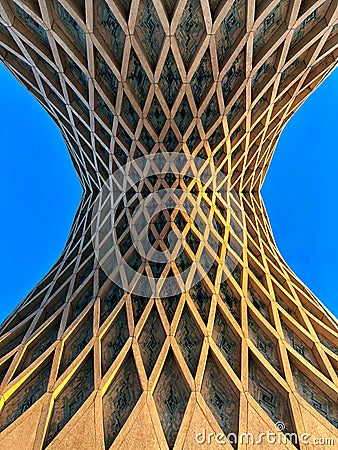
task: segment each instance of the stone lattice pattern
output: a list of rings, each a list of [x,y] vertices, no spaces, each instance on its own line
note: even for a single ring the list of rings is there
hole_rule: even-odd
[[[294,275],[277,250],[260,193],[260,189],[279,136],[289,118],[334,67],[338,56],[338,5],[336,0],[209,0],[0,0],[0,57],[5,66],[30,90],[60,127],[84,191],[64,252],[54,267],[2,325],[0,345],[0,447],[6,449],[161,449],[205,448],[195,443],[195,435],[205,428],[207,432],[257,433],[274,430],[274,422],[283,421],[286,432],[309,433],[316,437],[338,437],[338,322]],[[108,177],[128,161],[161,151],[180,152],[197,156],[226,175],[229,189],[236,191],[238,202],[228,207],[227,199],[202,187],[202,196],[218,225],[215,234],[220,246],[213,266],[198,285],[174,297],[146,298],[125,292],[106,277],[95,258],[91,238],[91,214],[95,198]],[[186,179],[146,179],[138,193],[131,193],[119,211],[118,233],[120,246],[139,272],[179,275],[199,251],[199,231],[184,213],[173,210],[164,212],[150,227],[154,240],[165,248],[165,236],[171,226],[186,235],[186,252],[174,263],[160,267],[136,257],[128,236],[128,209],[149,192],[175,185],[189,192],[200,187]],[[226,279],[221,265],[226,253],[238,261],[236,268]],[[290,442],[273,448],[295,448]],[[238,444],[238,450],[255,447]],[[230,227],[228,214],[235,216]],[[314,448],[301,444],[298,448]]]

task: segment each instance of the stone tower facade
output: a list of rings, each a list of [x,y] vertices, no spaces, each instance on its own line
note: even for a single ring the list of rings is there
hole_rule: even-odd
[[[338,2],[331,0],[0,0],[0,59],[45,108],[61,130],[84,192],[64,251],[54,267],[0,327],[0,448],[10,450],[177,449],[332,449],[338,447],[338,322],[292,272],[277,250],[260,191],[280,133],[290,117],[335,66],[338,56]]]

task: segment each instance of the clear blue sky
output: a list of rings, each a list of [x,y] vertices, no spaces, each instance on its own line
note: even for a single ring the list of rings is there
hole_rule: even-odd
[[[336,69],[305,102],[287,124],[282,133],[263,187],[262,193],[277,244],[282,255],[296,274],[338,318],[338,292],[337,288],[338,272],[338,243],[337,239],[338,205],[338,109],[338,69]]]
[[[13,309],[45,275],[57,260],[63,249],[81,196],[82,190],[61,135],[53,121],[31,94],[15,80],[13,76],[0,64],[0,91],[1,105],[0,112],[1,158],[0,194],[1,202],[0,241],[2,256],[0,263],[0,280],[1,290],[0,323]]]
[[[4,68],[0,65],[0,96],[2,100],[0,109],[1,155],[1,166],[0,189],[1,203],[0,240],[2,255],[0,262],[0,280],[1,288],[0,323],[50,269],[63,249],[81,196],[81,188],[59,131],[42,107],[33,98]],[[338,208],[337,202],[338,188],[338,139],[337,134],[338,70],[307,100],[283,131],[263,189],[263,194],[277,243],[282,254],[295,272],[338,317],[337,292],[336,284],[338,267],[337,255],[338,249],[336,235]]]

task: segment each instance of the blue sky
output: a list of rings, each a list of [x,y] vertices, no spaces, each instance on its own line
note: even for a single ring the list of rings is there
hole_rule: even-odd
[[[82,193],[80,185],[61,135],[53,121],[31,94],[22,87],[4,67],[0,64],[0,90],[1,106],[0,110],[1,156],[0,194],[1,200],[0,242],[2,253],[0,265],[1,302],[0,307],[0,323],[13,309],[45,275],[56,261],[63,249]]]
[[[43,277],[56,261],[64,246],[81,196],[81,188],[59,131],[42,107],[7,71],[4,67],[0,66],[0,129],[2,143],[0,189],[1,202],[0,241],[2,256],[0,263],[0,280],[1,286],[0,323]],[[338,244],[335,231],[338,217],[337,197],[338,193],[338,141],[337,134],[338,72],[336,70],[306,102],[289,122],[282,134],[262,191],[277,243],[282,254],[293,270],[338,317],[338,309],[336,289]]]
[[[306,101],[289,121],[282,133],[263,187],[262,193],[277,244],[282,255],[296,274],[338,318],[338,295],[337,291],[338,253],[337,228],[338,216],[338,137],[337,133],[338,123],[337,107],[338,103],[338,69],[336,69]]]

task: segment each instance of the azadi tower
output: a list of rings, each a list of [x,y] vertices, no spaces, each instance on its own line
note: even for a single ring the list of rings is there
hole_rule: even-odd
[[[276,247],[260,191],[281,131],[292,115],[335,66],[338,56],[338,0],[0,0],[0,60],[45,108],[61,130],[84,192],[66,246],[56,265],[3,323],[0,332],[0,448],[6,450],[129,450],[254,449],[322,450],[338,448],[338,321],[290,270]]]

